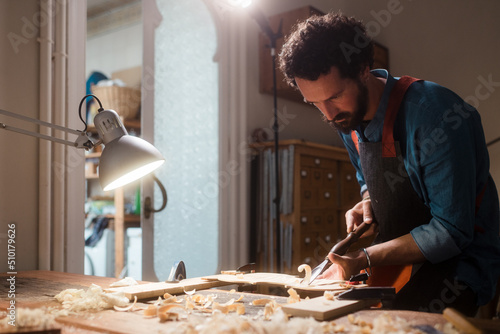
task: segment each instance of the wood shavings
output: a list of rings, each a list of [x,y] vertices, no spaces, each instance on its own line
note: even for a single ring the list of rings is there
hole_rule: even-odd
[[[111,284],[110,283],[110,287],[121,287],[138,285],[138,283],[134,278],[130,277],[125,277],[125,278]]]
[[[172,308],[184,308],[184,306],[177,304],[166,304],[168,305],[163,305],[158,307],[157,310],[158,314],[161,313],[169,312]]]
[[[179,314],[174,312],[167,312],[163,313],[159,313],[158,316],[160,320],[160,322],[171,321],[178,320],[179,318]]]
[[[74,312],[90,310],[100,310],[113,308],[113,306],[124,307],[129,304],[129,300],[123,292],[114,292],[112,293],[104,292],[100,286],[93,284],[86,290],[80,289],[68,289],[64,290],[55,296],[56,300],[63,304],[63,307],[68,310]]]
[[[294,288],[290,288],[286,291],[289,293],[289,298],[288,296],[287,303],[289,304],[293,303],[300,302],[301,298],[300,297]]]
[[[233,297],[232,299],[231,299],[225,303],[223,304],[220,305],[228,306],[234,304],[235,301]]]
[[[335,300],[337,295],[342,291],[325,291],[323,295],[324,296],[326,300]]]
[[[235,310],[238,315],[242,315],[245,314],[245,306],[241,303],[235,303],[228,306],[228,308],[229,312],[234,312]]]
[[[56,314],[51,314],[48,310],[44,308],[40,308],[32,309],[20,307],[16,309],[15,320],[15,327],[8,323],[12,319],[8,316],[0,320],[0,328],[1,332],[6,332],[12,329],[12,331],[17,331],[23,329],[29,329],[35,331],[39,331],[49,329],[55,327],[55,320]]]
[[[131,310],[135,307],[137,300],[137,296],[134,296],[134,300],[133,304],[130,305],[125,307],[120,307],[115,305],[113,306],[114,310],[122,312],[125,312]]]
[[[301,283],[299,284],[304,285],[308,285],[310,281],[311,277],[311,267],[307,264],[303,264],[298,267],[298,271],[301,272],[305,270],[305,276]]]
[[[252,301],[251,304],[255,306],[260,306],[265,305],[271,302],[272,300],[268,298],[260,298],[262,299],[257,299]]]
[[[163,295],[164,301],[163,299],[162,304],[177,303],[183,302],[182,301],[177,298],[177,296],[169,294],[170,293],[166,293]]]
[[[143,311],[143,315],[146,317],[155,317],[157,314],[157,305],[150,305]]]
[[[229,310],[228,306],[219,304],[220,303],[214,302],[213,307],[212,305],[212,310],[215,311],[222,312],[220,313],[226,314],[230,311]]]

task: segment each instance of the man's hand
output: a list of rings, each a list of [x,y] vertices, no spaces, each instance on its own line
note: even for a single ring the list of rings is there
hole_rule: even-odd
[[[373,214],[370,197],[365,192],[364,199],[356,204],[353,208],[347,211],[345,215],[346,219],[347,233],[351,232],[358,226],[363,222],[370,224],[373,222]],[[363,236],[368,236],[374,233],[374,229],[371,229],[365,232]]]
[[[329,253],[328,257],[332,264],[325,272],[317,277],[320,279],[348,280],[351,276],[357,274],[366,267],[366,259],[365,255],[363,251],[357,251],[346,254],[344,257],[333,253]]]

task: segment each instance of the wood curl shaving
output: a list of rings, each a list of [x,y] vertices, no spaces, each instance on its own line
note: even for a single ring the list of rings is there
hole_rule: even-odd
[[[134,296],[134,301],[131,305],[124,307],[120,307],[115,305],[113,306],[114,310],[122,312],[127,312],[125,311],[133,310],[137,302],[137,296]]]
[[[289,298],[288,296],[287,303],[289,304],[293,303],[300,302],[301,298],[300,297],[296,291],[295,289],[291,288],[286,291],[289,293]]]
[[[271,300],[273,299],[265,298],[260,298],[262,299],[258,299],[251,301],[252,305],[257,306],[262,306],[267,304],[273,301]]]
[[[323,295],[324,296],[326,300],[335,300],[336,294],[339,294],[332,291],[325,291]]]
[[[178,320],[179,318],[179,314],[174,312],[166,312],[164,313],[159,313],[158,316],[159,320],[160,318],[160,322],[171,321]]]
[[[302,264],[298,267],[298,271],[301,272],[305,270],[305,276],[301,283],[299,284],[304,285],[308,285],[311,279],[311,267],[307,264]]]
[[[155,305],[150,305],[144,310],[143,315],[146,317],[155,317],[157,314],[157,306]]]

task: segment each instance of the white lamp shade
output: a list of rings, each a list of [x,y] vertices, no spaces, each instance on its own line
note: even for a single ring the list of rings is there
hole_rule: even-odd
[[[132,182],[148,174],[156,169],[163,164],[165,160],[159,151],[152,145],[146,141],[140,138],[128,135],[124,135],[106,144],[101,155],[99,165],[99,175],[100,183],[104,191],[112,190]]]

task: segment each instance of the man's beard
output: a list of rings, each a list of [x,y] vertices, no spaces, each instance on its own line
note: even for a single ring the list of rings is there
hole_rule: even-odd
[[[357,109],[352,112],[342,112],[337,115],[333,120],[328,120],[323,114],[323,120],[327,122],[329,125],[345,134],[349,134],[351,131],[356,129],[362,122],[367,112],[368,102],[368,90],[366,85],[364,85],[358,78],[357,83],[359,93],[357,99]],[[343,121],[339,123],[338,121],[343,119]]]

